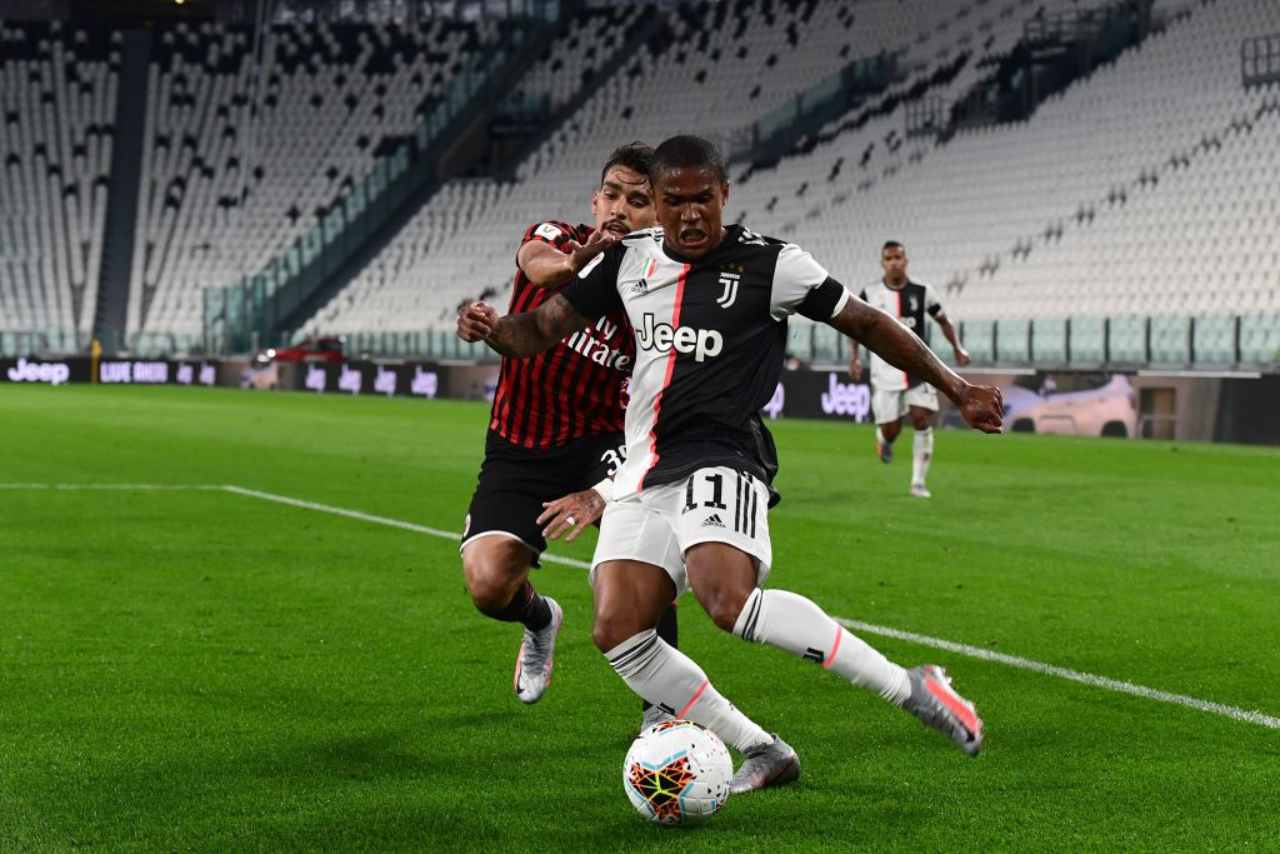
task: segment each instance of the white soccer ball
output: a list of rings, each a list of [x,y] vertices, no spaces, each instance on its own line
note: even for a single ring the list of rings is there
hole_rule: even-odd
[[[700,823],[707,820],[721,808],[729,796],[733,770],[729,751],[718,736],[698,724],[684,719],[660,723],[647,729],[636,738],[626,756],[623,769],[624,790],[635,807],[647,820],[666,825]]]

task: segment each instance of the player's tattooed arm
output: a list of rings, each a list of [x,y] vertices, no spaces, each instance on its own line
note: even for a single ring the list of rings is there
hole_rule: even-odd
[[[972,426],[985,432],[999,432],[1002,426],[1003,404],[999,388],[970,384],[941,362],[920,338],[888,314],[857,298],[849,298],[843,307],[828,323],[856,342],[860,342],[891,364],[913,376],[919,377],[942,392],[959,408],[964,419]]]
[[[482,302],[470,304],[461,310],[457,323],[457,335],[465,341],[483,341],[502,355],[521,357],[544,352],[566,336],[589,325],[590,321],[577,312],[563,295],[555,294],[535,311],[499,317],[493,308]]]

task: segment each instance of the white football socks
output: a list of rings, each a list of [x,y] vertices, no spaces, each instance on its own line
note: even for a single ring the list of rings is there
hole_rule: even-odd
[[[881,426],[877,425],[876,430],[876,440],[879,445],[890,445],[893,443],[885,439]]]
[[[773,742],[773,737],[739,711],[712,687],[704,672],[693,660],[661,639],[652,629],[637,634],[605,653],[610,664],[632,690],[648,702],[662,708],[673,716],[700,724],[715,733],[725,742],[743,752]]]
[[[934,438],[932,428],[922,430],[915,430],[913,440],[913,470],[912,481],[913,485],[924,485],[933,454],[933,443]]]
[[[814,603],[806,598],[786,591],[756,588],[748,599],[734,626],[734,634],[748,641],[765,643],[814,661],[857,685],[871,689],[890,702],[900,705],[910,696],[910,685],[906,670],[888,660],[880,653],[839,625]]]

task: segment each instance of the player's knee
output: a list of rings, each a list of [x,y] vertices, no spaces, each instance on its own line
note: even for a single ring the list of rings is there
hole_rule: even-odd
[[[726,632],[732,633],[739,616],[744,608],[753,588],[741,588],[737,585],[716,585],[695,593],[701,605],[717,627]]]
[[[474,578],[468,577],[468,589],[475,607],[479,611],[491,616],[500,611],[510,602],[511,594],[509,586],[498,582],[494,579],[487,577]]]
[[[614,649],[643,629],[635,621],[622,614],[597,614],[594,620],[592,634],[594,644],[601,653]]]
[[[517,585],[521,579],[500,561],[482,552],[474,553],[469,549],[463,556],[463,570],[468,591],[477,610],[490,615],[503,609],[509,604]]]

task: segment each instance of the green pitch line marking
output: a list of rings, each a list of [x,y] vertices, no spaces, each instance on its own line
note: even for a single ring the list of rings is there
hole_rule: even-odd
[[[1280,718],[1254,710],[1248,710],[1087,673],[930,636],[845,618],[834,618],[850,630],[887,637],[1083,684],[1092,687],[1143,698],[1151,701],[1177,705],[1280,731]],[[89,490],[144,491],[220,491],[261,500],[456,541],[461,539],[460,533],[430,527],[406,521],[232,485],[128,484],[0,484],[0,491],[66,491]],[[543,553],[541,560],[581,569],[590,569],[589,562]]]

